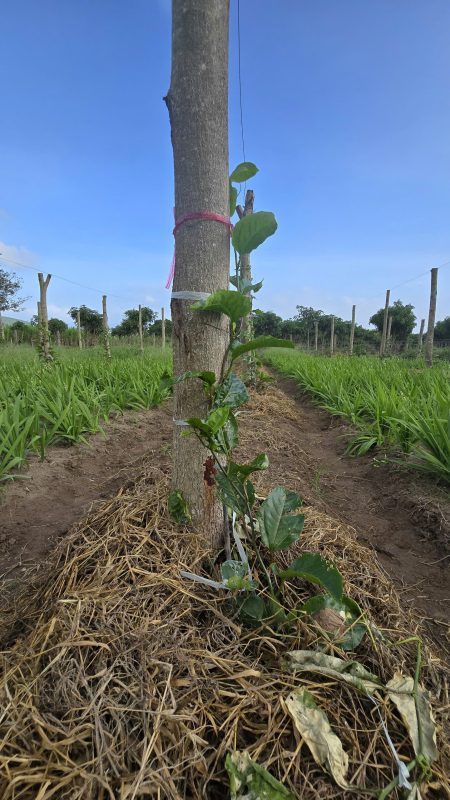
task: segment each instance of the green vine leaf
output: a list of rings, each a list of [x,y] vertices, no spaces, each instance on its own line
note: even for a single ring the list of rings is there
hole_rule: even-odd
[[[214,372],[210,371],[188,371],[183,373],[178,376],[173,380],[173,384],[179,383],[187,379],[193,378],[197,378],[201,380],[209,386],[213,386],[216,381],[216,376]]]
[[[240,292],[244,294],[257,293],[261,289],[263,285],[263,280],[255,284],[252,284],[251,280],[245,279],[238,276],[231,276],[230,281]]]
[[[235,751],[227,754],[225,764],[229,776],[231,800],[294,800],[294,797],[287,788],[264,768],[250,758],[247,751]]]
[[[208,297],[206,300],[195,303],[191,306],[194,309],[203,312],[211,312],[222,313],[229,317],[232,322],[236,323],[243,317],[250,313],[252,304],[250,299],[239,292],[228,290],[218,290]]]
[[[248,400],[248,394],[244,383],[238,376],[231,372],[219,386],[216,393],[214,404],[214,406],[228,406],[231,408],[235,408],[245,404]]]
[[[314,619],[315,615],[321,611],[326,609],[330,609],[338,613],[342,619],[343,626],[345,626],[345,630],[336,637],[337,643],[344,650],[354,650],[359,645],[367,630],[364,620],[363,612],[357,603],[351,598],[345,595],[339,601],[330,595],[326,594],[313,597],[304,603],[300,610],[307,613]]]
[[[266,610],[265,603],[261,596],[254,594],[244,597],[237,598],[238,613],[242,621],[251,626],[257,626],[262,620]]]
[[[238,195],[238,191],[236,187],[232,186],[230,181],[230,188],[229,192],[230,198],[229,203],[230,201],[230,218],[234,215],[236,208],[237,199]]]
[[[230,481],[230,477],[225,473],[218,471],[216,474],[215,479],[221,501],[228,508],[240,515],[245,516],[248,512],[248,505],[251,509],[255,501],[255,492],[253,484],[250,480],[245,480],[241,477],[235,475]]]
[[[232,348],[231,355],[231,360],[232,362],[246,353],[258,349],[272,347],[291,349],[295,347],[294,343],[288,340],[282,339],[268,335],[267,337],[263,335],[243,344],[238,344]]]
[[[303,528],[304,518],[300,515],[288,515],[287,511],[292,510],[292,506],[289,502],[286,490],[280,486],[272,490],[258,510],[257,517],[259,524],[261,537],[264,544],[271,552],[287,548],[298,539]]]
[[[260,453],[248,464],[238,464],[234,462],[230,462],[228,469],[231,478],[244,476],[245,477],[256,471],[262,471],[268,469],[269,465],[269,459],[265,453]]]
[[[191,523],[191,516],[186,502],[181,492],[177,491],[173,491],[169,494],[168,503],[168,509],[170,514],[177,523],[185,525]]]
[[[281,579],[286,580],[290,578],[300,578],[319,585],[326,589],[334,599],[338,602],[342,601],[343,586],[343,582],[341,574],[335,565],[325,559],[319,553],[303,553],[299,558],[295,559],[289,567],[283,570],[277,570],[277,574]]]
[[[254,163],[250,162],[242,162],[234,169],[230,176],[230,182],[237,183],[243,183],[255,176],[259,170]]]
[[[260,245],[277,230],[277,223],[274,214],[271,212],[259,211],[244,217],[237,222],[234,228],[232,236],[232,243],[235,250],[240,254],[248,254]]]
[[[225,454],[229,454],[239,443],[239,434],[237,421],[234,415],[230,412],[229,418],[224,426],[216,435],[216,439],[221,449]]]

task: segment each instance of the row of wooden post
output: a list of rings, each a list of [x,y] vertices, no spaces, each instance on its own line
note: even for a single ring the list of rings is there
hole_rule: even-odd
[[[434,334],[436,311],[437,291],[438,268],[431,268],[431,275],[430,298],[429,306],[428,323],[425,345],[425,362],[427,366],[431,367],[433,362],[433,356]],[[386,294],[382,334],[380,345],[380,357],[386,353],[388,343],[390,339],[392,318],[389,314],[390,290],[388,289]],[[421,354],[423,345],[423,336],[425,324],[425,319],[422,318],[418,338],[418,354]]]
[[[49,331],[48,326],[47,291],[51,278],[51,273],[44,279],[43,273],[38,273],[40,298],[37,304],[38,315],[39,341],[42,357],[46,360],[51,360]],[[437,293],[437,284],[438,268],[431,268],[431,284],[427,334],[425,345],[425,361],[428,366],[432,366]],[[382,332],[380,346],[380,357],[385,355],[391,336],[392,317],[389,313],[390,295],[389,288],[386,293]],[[110,335],[107,311],[107,295],[102,295],[102,317],[104,348],[107,358],[111,358]],[[349,354],[353,355],[356,318],[356,306],[353,304],[349,348]],[[330,354],[333,355],[336,348],[335,325],[335,317],[331,315],[330,346]],[[139,331],[140,351],[144,352],[144,344],[142,314],[142,308],[139,304],[139,320],[138,327]],[[418,355],[422,353],[425,319],[422,318],[418,338]],[[78,348],[83,348],[80,316],[80,312],[78,309],[77,316]],[[165,346],[165,313],[163,307],[161,313],[162,328],[161,333],[161,342],[163,349]],[[318,321],[314,322],[314,350],[318,352]],[[60,344],[60,335],[57,334],[57,344]],[[309,330],[308,332],[308,348],[309,346]]]
[[[39,346],[44,360],[52,360],[50,349],[50,337],[48,323],[47,298],[47,291],[51,278],[51,273],[44,279],[43,273],[38,273],[38,277],[40,293],[40,298],[37,304],[38,330],[39,332]],[[102,295],[102,329],[105,354],[109,360],[111,357],[110,333],[107,310],[107,295]],[[142,316],[142,308],[139,304],[139,330],[140,350],[144,353],[144,346]],[[81,322],[79,308],[77,311],[77,322],[78,344],[79,349],[83,348]],[[163,307],[161,313],[162,328],[161,331],[161,342],[163,349],[165,346],[165,312]],[[57,345],[60,345],[61,341],[60,332],[56,334]]]

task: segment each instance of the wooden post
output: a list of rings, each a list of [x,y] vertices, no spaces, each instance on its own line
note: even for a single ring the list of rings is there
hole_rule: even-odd
[[[2,315],[0,310],[0,341],[5,341],[5,333],[3,320]]]
[[[311,350],[310,349],[310,332],[308,327],[307,332],[307,351]]]
[[[229,218],[228,115],[228,42],[229,0],[172,0],[172,61],[171,84],[166,101],[169,111],[174,159],[175,193],[175,218],[179,219],[188,212],[211,211]],[[230,234],[227,226],[207,219],[197,219],[181,225],[176,234],[176,263],[171,304],[174,378],[189,370],[214,371],[219,379],[229,341],[228,318],[217,313],[201,314],[191,311],[192,301],[221,289],[228,290]],[[203,544],[217,552],[223,545],[225,528],[223,508],[218,499],[210,468],[209,453],[194,436],[181,436],[186,429],[181,422],[190,416],[203,418],[208,414],[209,403],[200,381],[184,381],[174,385],[173,488],[183,495]]]
[[[164,308],[161,308],[161,323],[162,321],[161,330],[161,345],[164,350],[165,346],[165,313]]]
[[[318,352],[318,323],[317,319],[314,323],[314,348],[315,352]]]
[[[387,334],[386,341],[386,349],[390,350],[391,348],[391,335],[392,319],[392,315],[389,315],[388,318]]]
[[[354,344],[355,325],[356,319],[356,305],[352,305],[352,318],[350,335],[349,354],[351,355],[353,354]]]
[[[331,322],[330,343],[330,355],[333,355],[334,351],[334,343],[335,345],[334,336],[334,332],[335,320],[334,316],[331,316]]]
[[[418,346],[417,351],[418,349],[418,355],[421,355],[422,351],[423,343],[423,335],[425,323],[425,319],[422,319],[421,321],[419,334],[418,337]]]
[[[430,300],[427,332],[425,346],[425,362],[428,367],[432,367],[433,359],[434,333],[436,310],[437,290],[438,268],[431,268],[431,275]]]
[[[108,322],[107,311],[107,296],[103,294],[102,299],[102,319],[103,339],[106,358],[111,359],[110,339],[110,335]]]
[[[61,333],[58,329],[56,332],[56,343],[58,347],[61,347]]]
[[[80,318],[80,311],[78,308],[77,313],[77,325],[78,345],[79,349],[82,349],[83,344],[82,343],[81,321]]]
[[[144,351],[143,333],[142,318],[142,309],[140,304],[139,306],[139,318],[138,320],[139,334],[140,350],[142,354]]]
[[[385,351],[386,345],[387,331],[388,317],[390,297],[390,292],[389,288],[386,292],[386,296],[384,313],[382,334],[380,346],[380,356],[383,356]]]
[[[18,345],[18,332],[16,328],[15,328],[13,332],[13,337],[15,346],[16,345]]]
[[[156,345],[156,335],[154,332],[152,335],[152,346],[155,347]]]
[[[41,355],[46,360],[51,360],[52,358],[50,351],[50,338],[48,324],[47,299],[47,291],[51,278],[51,274],[48,274],[45,280],[44,279],[43,273],[38,273],[38,277],[40,290],[40,309],[41,331]]]

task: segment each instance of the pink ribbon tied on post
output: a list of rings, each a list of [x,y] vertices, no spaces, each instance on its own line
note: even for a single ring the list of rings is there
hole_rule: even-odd
[[[175,238],[173,257],[167,282],[164,288],[169,289],[174,278],[176,263],[176,232],[184,223],[190,220],[205,219],[215,221],[228,226],[231,233],[233,229],[233,225],[230,220],[230,218],[213,212],[192,212],[182,215],[179,219],[175,221],[175,225],[173,230],[173,234]]]

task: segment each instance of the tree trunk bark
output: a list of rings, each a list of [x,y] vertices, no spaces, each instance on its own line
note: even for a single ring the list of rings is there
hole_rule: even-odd
[[[47,291],[49,283],[51,279],[51,274],[48,274],[45,280],[44,279],[43,273],[38,273],[38,277],[40,290],[40,313],[41,335],[41,355],[46,360],[51,360],[50,347],[50,340],[48,324],[47,299]]]
[[[172,61],[171,84],[166,101],[169,111],[174,158],[176,219],[190,212],[210,211],[229,217],[228,150],[228,34],[229,0],[172,0]],[[226,318],[213,313],[206,315],[191,310],[192,299],[177,297],[176,293],[200,293],[199,297],[228,287],[230,238],[228,227],[215,221],[198,219],[186,222],[178,229],[176,243],[176,265],[171,305],[173,335],[174,376],[189,370],[211,370],[219,377],[229,340],[229,326]],[[223,544],[224,518],[208,468],[208,453],[194,436],[185,437],[180,435],[186,429],[181,422],[191,416],[204,417],[208,410],[208,403],[200,381],[185,381],[174,386],[174,448],[173,487],[182,493],[188,505],[194,523],[207,546],[217,551]]]
[[[0,313],[0,341],[5,341],[5,333],[3,320],[1,312]]]
[[[421,322],[419,334],[418,339],[418,355],[421,355],[422,351],[423,341],[423,335],[425,323],[425,319],[422,319]]]
[[[387,328],[389,307],[390,297],[390,292],[389,288],[386,292],[386,296],[384,313],[382,334],[380,346],[380,356],[383,356],[385,351],[386,346]]]
[[[425,362],[428,367],[432,367],[433,359],[434,331],[436,311],[437,289],[438,268],[431,268],[431,275],[430,302],[429,310],[428,324],[425,347]]]
[[[356,307],[354,304],[352,307],[352,315],[351,330],[350,335],[349,354],[351,355],[353,354],[354,344],[355,325],[356,319]]]
[[[102,299],[102,316],[103,338],[105,353],[107,359],[111,359],[110,338],[110,334],[108,322],[107,309],[107,296],[103,294]]]
[[[79,349],[82,349],[82,340],[81,325],[80,314],[80,310],[78,310],[77,313],[77,327],[78,341],[78,345]]]
[[[314,324],[314,347],[316,353],[318,350],[318,323],[317,320]]]
[[[59,348],[61,345],[61,332],[58,330],[56,333],[56,343]]]
[[[140,304],[139,307],[139,320],[138,318],[139,335],[140,349],[141,353],[144,353],[143,331],[142,320],[142,309]]]
[[[334,341],[335,343],[334,336],[334,330],[335,320],[333,315],[331,318],[330,344],[330,355],[333,355],[334,351]]]

